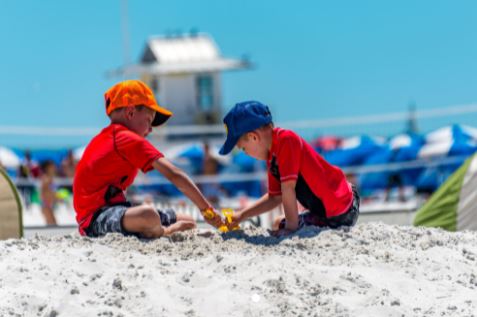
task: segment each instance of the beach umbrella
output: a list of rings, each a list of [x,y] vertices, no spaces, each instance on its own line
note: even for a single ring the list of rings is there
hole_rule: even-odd
[[[456,140],[477,140],[477,129],[471,126],[456,124],[446,126],[433,131],[426,134],[425,139],[426,143],[431,143],[442,142],[453,139]]]
[[[416,160],[419,152],[425,142],[425,138],[419,134],[413,133],[411,134],[400,134],[392,138],[389,143],[391,148],[393,152],[393,156],[390,163],[400,163],[405,162],[412,161]],[[414,186],[418,177],[425,170],[424,166],[415,168],[399,170],[399,175],[401,178],[403,185],[410,185]]]
[[[437,162],[442,161],[447,157],[454,159],[449,163],[433,166],[425,170],[419,177],[416,184],[418,191],[431,193],[439,187],[465,160],[477,150],[477,142],[470,140],[466,141],[463,141],[451,143],[442,143],[429,145],[425,145],[418,154],[420,158],[429,160],[430,162],[437,161]]]
[[[21,162],[21,161],[18,155],[10,149],[2,146],[0,146],[0,163],[7,169],[13,169],[18,168]]]
[[[189,142],[187,143],[179,144],[168,147],[168,149],[163,152],[165,157],[170,160],[176,162],[184,164],[189,163],[193,163],[198,165],[202,164],[204,153],[203,143],[197,142]],[[223,156],[219,154],[220,145],[215,144],[210,146],[210,150],[211,156],[219,162],[219,164],[225,165],[229,164],[231,159],[230,156]]]
[[[454,162],[449,164],[432,167],[426,170],[418,179],[416,185],[419,191],[431,192],[438,188],[446,178],[454,172],[463,162],[467,158],[477,150],[477,129],[472,127],[454,124],[450,126],[444,127],[431,132],[426,135],[426,143],[419,151],[417,157],[420,159],[425,159],[431,161],[437,161],[452,157],[457,158]]]
[[[467,126],[455,124],[453,125],[447,126],[428,133],[425,137],[426,144],[421,148],[418,154],[418,158],[427,158],[444,157],[460,155],[471,155],[477,148],[477,129]]]
[[[356,136],[342,140],[341,144],[337,149],[324,153],[323,155],[326,160],[332,164],[342,167],[362,165],[365,160],[373,153],[383,146],[383,140],[364,135],[362,136]]]
[[[359,185],[360,189],[377,189],[386,187],[388,183],[389,173],[388,171],[381,171],[379,172],[372,172],[364,173],[359,176]],[[385,164],[390,162],[392,157],[392,152],[389,146],[383,146],[377,150],[364,161],[362,165],[367,166],[378,165]]]
[[[459,169],[452,174],[417,212],[414,221],[415,226],[438,227],[451,231],[470,230],[477,230],[477,195],[475,195],[477,184],[477,155],[474,155],[462,164]]]
[[[461,140],[457,139],[451,139],[440,142],[430,143],[426,144],[420,149],[418,154],[418,158],[427,158],[425,159],[444,157],[456,156],[465,155],[470,155],[474,153],[477,149],[477,140],[465,139]]]
[[[415,160],[418,152],[424,141],[423,137],[417,134],[399,134],[390,138],[387,143],[378,149],[367,158],[363,163],[364,166],[380,165],[384,164],[397,163],[413,160]],[[400,178],[402,185],[413,185],[417,176],[422,172],[423,168],[416,168],[414,169],[402,169],[404,170],[395,169],[386,171],[367,173],[361,175],[360,180],[360,187],[366,189],[373,189],[386,188],[389,183],[389,178],[393,175]]]

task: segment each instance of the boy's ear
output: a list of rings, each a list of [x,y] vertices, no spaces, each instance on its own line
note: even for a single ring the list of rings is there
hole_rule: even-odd
[[[259,139],[259,135],[256,131],[252,131],[248,133],[249,135],[248,137],[254,141],[258,140]]]
[[[124,109],[124,113],[126,117],[126,119],[131,119],[133,117],[135,109],[133,108],[135,107],[127,107]]]

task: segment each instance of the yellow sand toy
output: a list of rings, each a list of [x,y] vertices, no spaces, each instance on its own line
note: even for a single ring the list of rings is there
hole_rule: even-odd
[[[227,208],[222,208],[222,213],[225,218],[226,223],[231,223],[232,221],[232,217],[234,212],[233,209]],[[204,213],[204,217],[207,219],[211,219],[213,218],[215,214],[214,213],[211,209],[207,209]],[[220,232],[224,233],[229,231],[229,229],[227,225],[223,225],[218,228]],[[236,226],[230,229],[230,231],[239,230],[241,226]]]

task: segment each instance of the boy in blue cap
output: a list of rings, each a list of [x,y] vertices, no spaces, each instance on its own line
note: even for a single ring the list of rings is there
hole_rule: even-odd
[[[359,213],[360,198],[354,186],[347,182],[345,175],[339,168],[328,163],[302,138],[292,131],[273,126],[272,117],[268,107],[257,101],[244,101],[236,104],[223,119],[227,133],[226,140],[219,153],[225,156],[236,146],[250,156],[267,162],[268,178],[268,193],[251,205],[235,213],[229,227],[233,227],[244,220],[258,215],[273,209],[283,203],[285,217],[279,219],[277,231],[272,232],[277,236],[291,233],[307,225],[335,228],[343,226],[352,226],[356,223]],[[303,213],[299,214],[297,201],[308,210]]]

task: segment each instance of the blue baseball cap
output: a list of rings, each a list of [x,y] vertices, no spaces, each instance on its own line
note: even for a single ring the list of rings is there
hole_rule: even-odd
[[[245,101],[236,104],[227,114],[223,121],[227,132],[226,140],[221,148],[219,152],[222,156],[228,154],[235,146],[241,136],[248,132],[252,131],[272,122],[272,116],[268,107],[265,105],[257,101]]]

